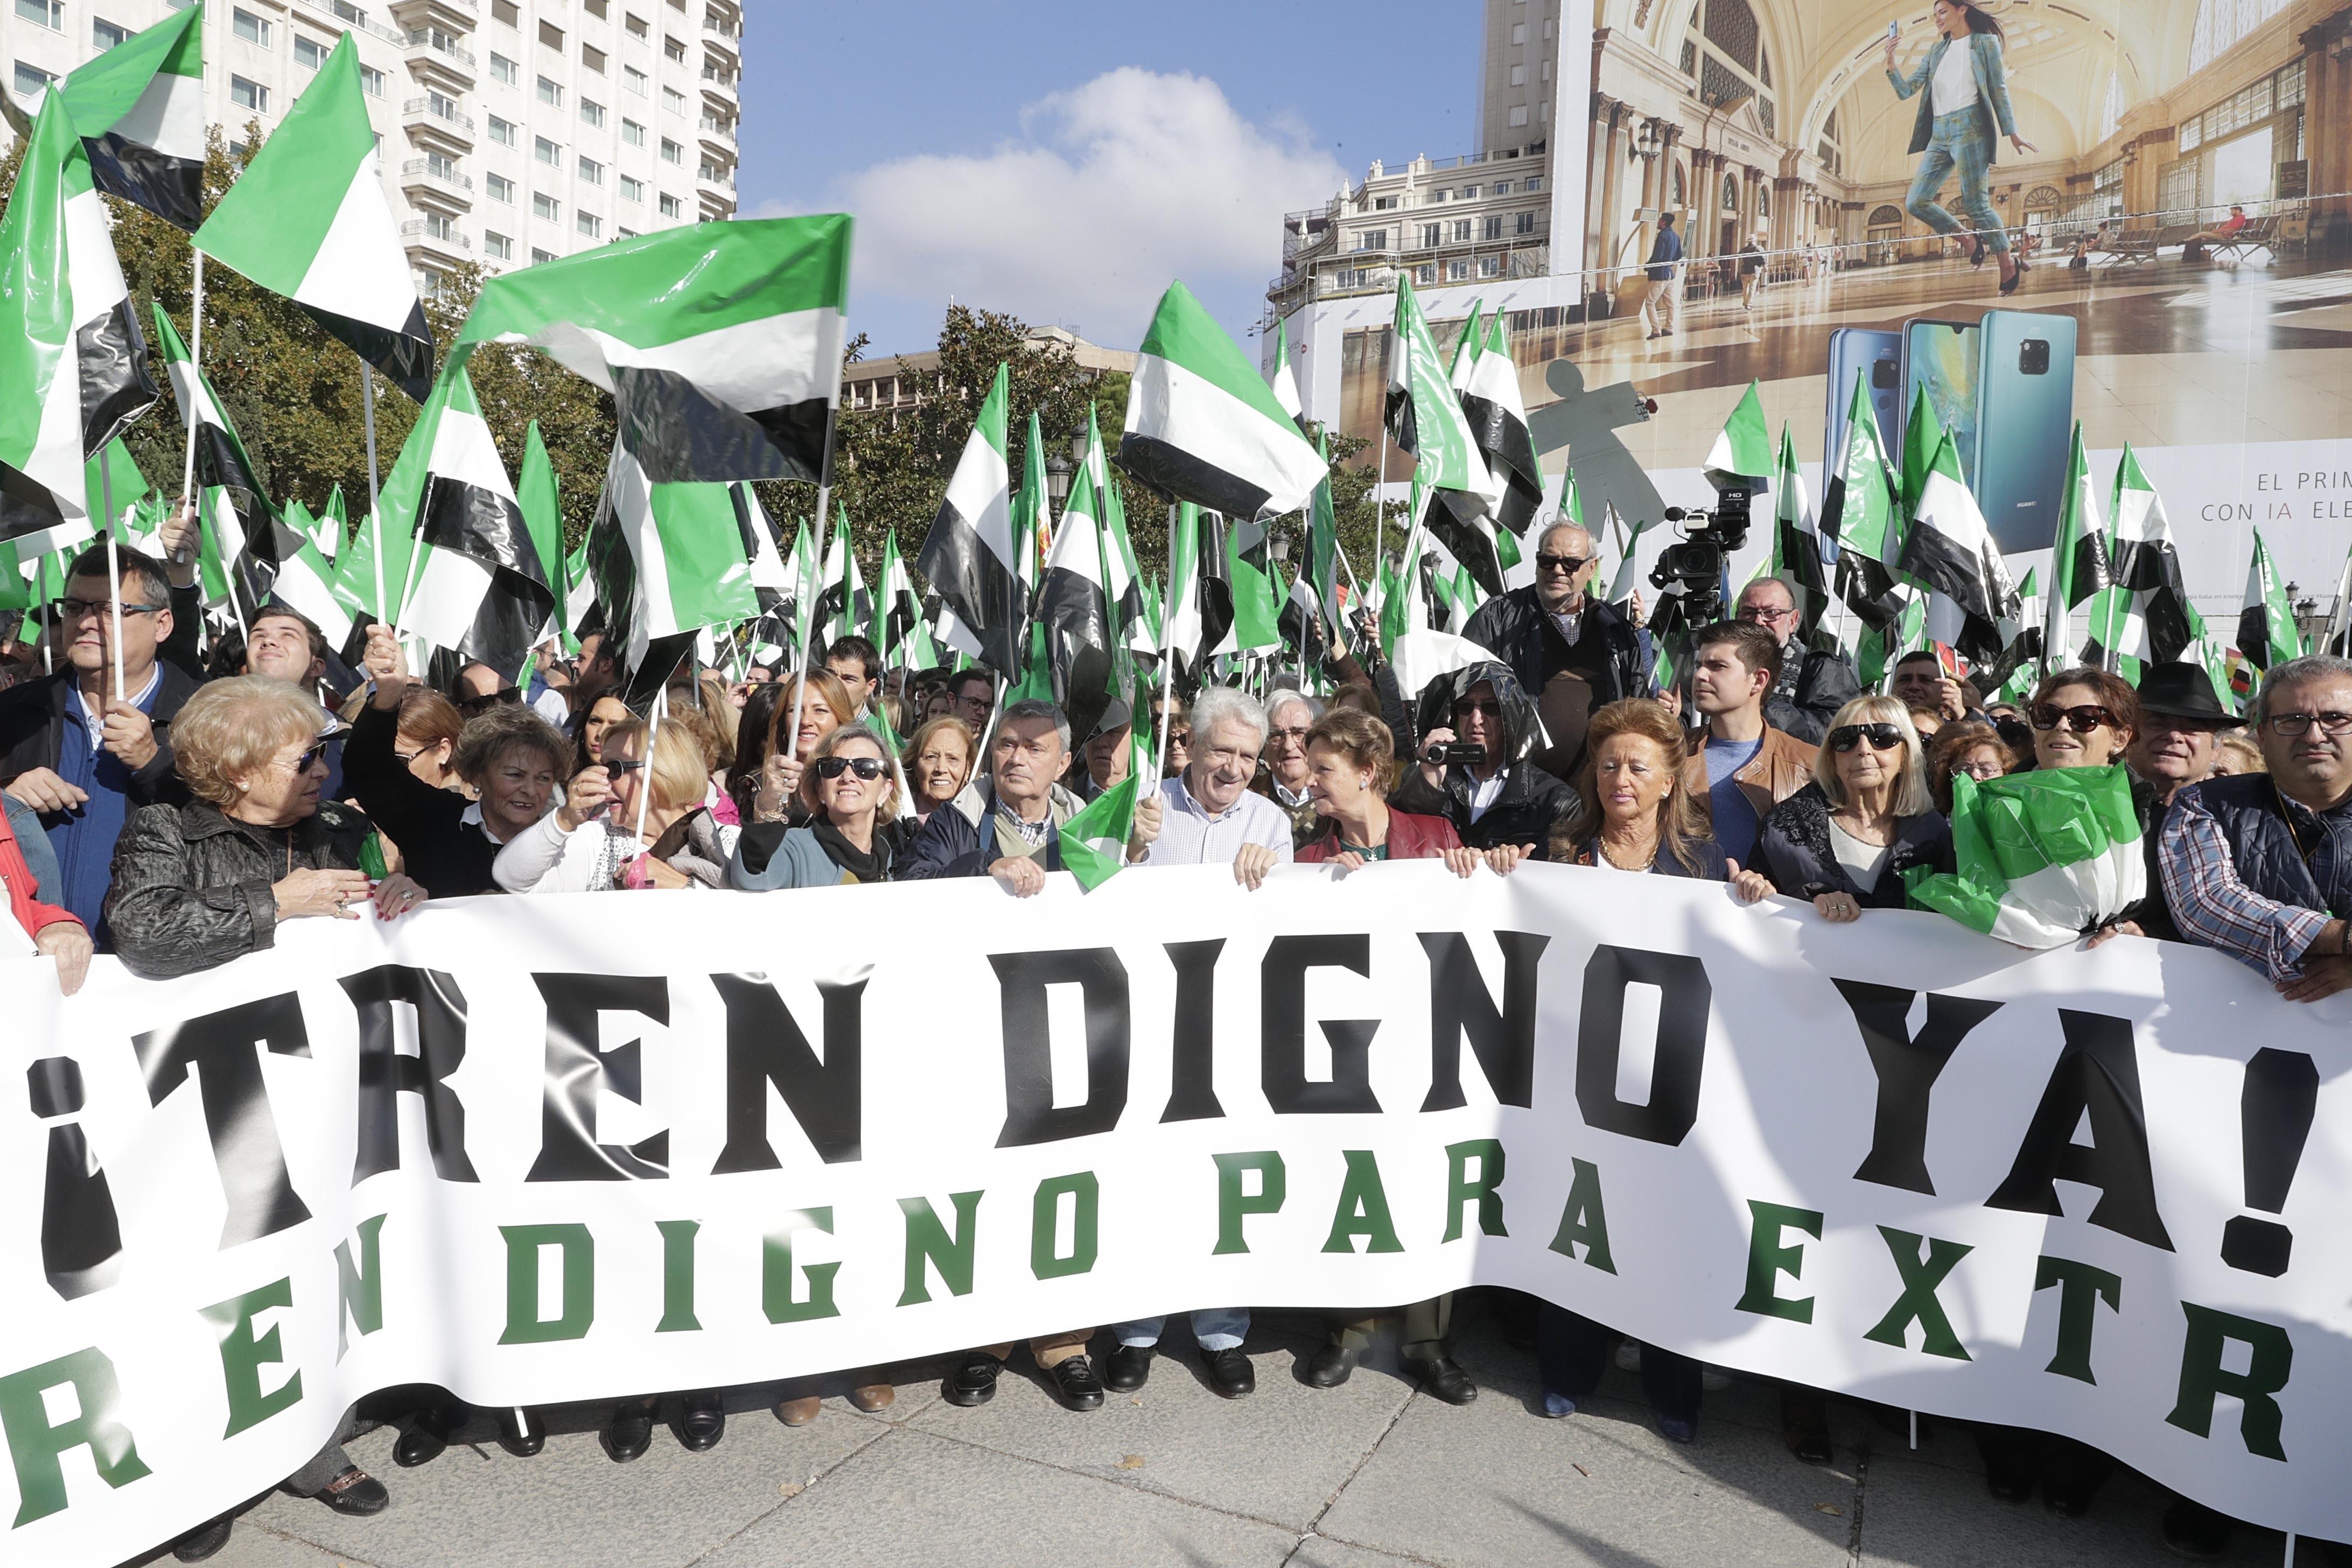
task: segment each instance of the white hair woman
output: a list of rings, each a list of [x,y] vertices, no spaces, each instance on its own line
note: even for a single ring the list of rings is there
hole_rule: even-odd
[[[1952,840],[1946,818],[1933,808],[1921,741],[1904,701],[1892,696],[1871,695],[1854,699],[1837,710],[1814,763],[1814,783],[1784,801],[1766,817],[1758,841],[1759,868],[1780,893],[1811,899],[1824,919],[1836,922],[1853,921],[1864,908],[1903,908],[1907,899],[1905,873],[1921,866],[1937,872],[1953,869]]]

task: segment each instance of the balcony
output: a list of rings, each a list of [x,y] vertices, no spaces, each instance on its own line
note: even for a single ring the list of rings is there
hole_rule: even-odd
[[[724,194],[724,199],[732,204],[737,188],[736,175],[732,170],[706,165],[698,170],[696,180],[698,191],[707,195]]]
[[[407,58],[413,71],[428,72],[449,82],[460,92],[470,89],[476,81],[478,67],[476,56],[453,35],[440,28],[410,29],[406,37]]]
[[[447,220],[428,217],[405,221],[399,226],[404,247],[440,255],[459,261],[469,258],[473,248],[472,240]]]
[[[708,147],[731,160],[737,155],[738,139],[734,129],[706,116],[701,123],[698,133],[700,141]]]
[[[367,34],[396,45],[405,45],[405,32],[386,25],[367,10],[346,0],[298,0],[299,9],[320,18],[318,25],[331,32],[352,31]]]
[[[730,93],[739,91],[740,69],[730,66],[720,66],[707,62],[701,67],[700,79],[707,89],[714,88]]]
[[[402,184],[413,198],[446,203],[460,210],[470,210],[474,183],[469,176],[446,163],[425,158],[405,160],[401,168]]]
[[[403,125],[414,141],[437,145],[458,154],[471,150],[477,131],[473,117],[456,108],[448,100],[425,97],[407,100],[403,105],[402,115]]]

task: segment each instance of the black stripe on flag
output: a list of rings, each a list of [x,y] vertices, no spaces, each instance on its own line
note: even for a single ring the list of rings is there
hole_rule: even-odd
[[[63,527],[67,521],[51,489],[4,461],[0,461],[0,542]]]
[[[198,426],[196,447],[197,481],[200,489],[225,489],[233,492],[241,521],[249,505],[263,499],[265,492],[236,440],[223,427],[206,421]]]
[[[2112,574],[2104,536],[2096,533],[2085,533],[2076,539],[2066,609],[2072,609],[2111,584]]]
[[[2259,668],[2268,670],[2276,661],[2277,650],[2271,646],[2268,616],[2265,605],[2246,605],[2242,610],[2237,630],[2236,646],[2242,655]]]
[[[80,394],[84,453],[95,454],[159,400],[160,392],[147,367],[147,350],[131,301],[126,297],[103,316],[83,324],[76,332],[76,368]]]
[[[1906,533],[1896,569],[1952,598],[1971,619],[1992,620],[1997,609],[1990,603],[1985,564],[1980,556],[1965,549],[1932,523],[1921,520]]]
[[[457,651],[466,658],[477,659],[510,677],[521,668],[553,612],[553,595],[544,586],[502,566],[493,570],[491,582],[478,603],[472,622],[459,640]]]
[[[371,322],[343,316],[295,301],[319,326],[372,364],[421,405],[430,397],[435,343],[420,303],[414,305],[404,326],[397,333]]]
[[[95,185],[103,193],[126,200],[192,234],[202,223],[202,162],[169,156],[150,146],[127,141],[114,131],[101,136],[82,138]]]
[[[803,463],[780,447],[762,424],[709,396],[687,377],[676,372],[638,366],[614,366],[613,372],[616,420],[621,442],[653,483],[774,479],[815,480],[819,463]]]
[[[433,474],[422,505],[417,531],[426,543],[510,572],[553,594],[551,580],[516,501],[451,476]]]
[[[834,416],[833,405],[822,397],[793,404],[752,412],[747,416],[766,433],[771,443],[799,473],[795,477],[830,485],[829,463]]]
[[[1489,595],[1504,593],[1502,572],[1495,540],[1474,497],[1465,492],[1439,489],[1431,490],[1423,519],[1423,525],[1470,574]]]
[[[1111,700],[1111,652],[1106,599],[1099,584],[1076,572],[1050,569],[1040,584],[1035,620],[1045,630],[1054,692],[1066,717],[1074,742],[1090,739]]]
[[[1526,425],[1494,400],[1465,394],[1459,400],[1475,447],[1491,459],[1491,466],[1499,466],[1540,495],[1542,480],[1539,460]]]
[[[1241,519],[1255,519],[1271,497],[1269,491],[1242,477],[1228,472],[1176,446],[1158,438],[1129,431],[1122,438],[1117,460],[1129,473],[1176,500],[1193,503],[1202,509]]]
[[[1410,387],[1391,387],[1387,392],[1384,411],[1384,421],[1391,437],[1402,450],[1417,456],[1419,451],[1417,416]]]
[[[944,500],[918,555],[918,568],[940,595],[941,601],[982,643],[979,658],[1010,681],[1020,679],[1024,651],[1021,643],[1028,609],[1026,588],[1010,564],[998,557],[950,500]]]

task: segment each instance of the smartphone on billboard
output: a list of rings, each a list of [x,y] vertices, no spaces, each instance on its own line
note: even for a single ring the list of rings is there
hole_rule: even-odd
[[[1841,468],[1847,438],[1847,423],[1857,377],[1862,377],[1887,461],[1900,467],[1904,417],[1902,369],[1903,340],[1898,332],[1855,328],[1836,328],[1830,334],[1823,484]]]
[[[1916,318],[1906,323],[1904,334],[1904,368],[1903,416],[1906,427],[1914,398],[1924,390],[1930,414],[1949,433],[1962,468],[1964,482],[1975,489],[1974,466],[1977,452],[1979,350],[1979,330],[1975,322]]]
[[[1973,489],[1994,541],[2005,552],[2046,548],[2053,538],[2071,447],[2076,320],[2066,314],[1994,310],[1986,312],[1979,328],[1979,410]]]

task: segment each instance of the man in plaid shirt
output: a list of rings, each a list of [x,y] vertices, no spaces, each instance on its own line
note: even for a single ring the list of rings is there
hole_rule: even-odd
[[[2287,1000],[2307,1002],[2352,987],[2352,660],[2325,656],[2292,660],[2268,673],[2254,707],[2253,726],[2270,772],[2214,779],[2184,788],[2173,799],[2158,847],[2164,890],[2183,936],[2229,953],[2266,974]]]

